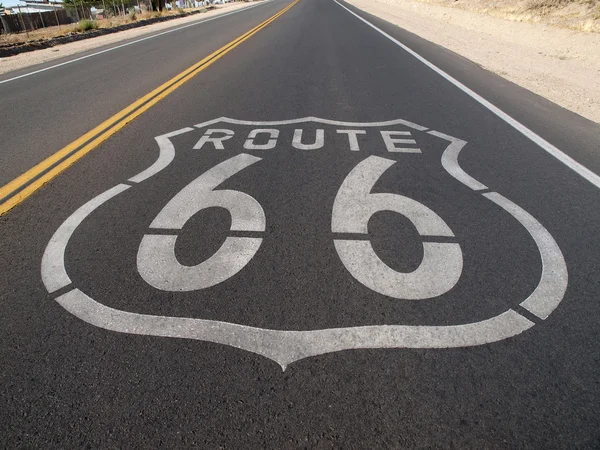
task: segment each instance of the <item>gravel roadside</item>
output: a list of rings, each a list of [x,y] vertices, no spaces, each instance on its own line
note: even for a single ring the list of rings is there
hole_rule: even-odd
[[[125,40],[144,36],[155,32],[204,20],[211,17],[220,15],[251,6],[257,4],[254,2],[238,2],[221,5],[216,9],[198,15],[194,15],[123,31],[117,33],[105,35],[44,49],[38,50],[4,58],[0,58],[0,75],[11,71],[26,68],[38,64],[47,62],[103,46],[121,42]]]
[[[346,0],[351,4],[367,12],[399,26],[428,40],[451,50],[471,60],[485,68],[513,82],[595,122],[600,123],[600,34],[569,30],[538,23],[517,22],[464,10],[413,0]]]

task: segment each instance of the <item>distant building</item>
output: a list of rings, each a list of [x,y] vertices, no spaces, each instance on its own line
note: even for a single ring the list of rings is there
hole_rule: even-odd
[[[45,12],[52,11],[65,8],[62,2],[55,1],[31,0],[27,0],[22,2],[18,5],[5,8],[6,14],[14,14],[23,13],[21,14],[32,13]]]

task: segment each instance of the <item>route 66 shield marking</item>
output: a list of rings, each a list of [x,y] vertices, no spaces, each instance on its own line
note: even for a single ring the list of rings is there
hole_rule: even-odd
[[[326,131],[345,137],[349,152],[361,152],[361,138],[368,133],[377,134],[389,155],[422,153],[413,132],[425,133],[445,143],[440,164],[450,176],[515,219],[535,243],[543,266],[537,287],[525,299],[512,299],[539,319],[546,319],[563,299],[569,277],[563,255],[550,233],[529,213],[469,175],[458,165],[458,157],[466,141],[402,120],[374,123],[350,123],[309,117],[290,121],[257,122],[220,118],[156,137],[160,152],[158,159],[141,173],[95,197],[77,210],[60,226],[51,239],[42,258],[41,275],[48,292],[55,293],[57,302],[76,317],[99,328],[126,333],[192,339],[223,344],[256,353],[276,361],[284,369],[292,362],[311,356],[352,349],[395,348],[444,348],[482,345],[516,336],[536,324],[512,309],[481,321],[452,325],[369,325],[306,330],[275,330],[215,320],[134,313],[107,306],[93,299],[71,281],[65,265],[65,253],[71,237],[93,212],[124,192],[150,180],[173,162],[176,152],[171,139],[189,133],[203,131],[193,149],[223,150],[234,134],[236,126],[252,127],[246,136],[241,153],[220,162],[191,181],[164,205],[141,240],[137,254],[137,270],[141,279],[157,290],[171,292],[201,291],[223,283],[242,272],[261,248],[269,216],[258,199],[244,192],[220,187],[228,179],[256,165],[279,145],[281,127],[296,126],[288,145],[299,151],[317,151],[326,144]],[[398,160],[371,154],[364,157],[345,177],[336,194],[331,213],[331,230],[335,250],[349,277],[374,292],[399,301],[423,301],[446,294],[458,283],[463,271],[463,252],[451,226],[431,208],[414,199],[396,192],[374,192],[374,185]],[[415,270],[403,272],[390,267],[378,254],[369,238],[368,225],[371,216],[382,211],[391,211],[408,219],[422,240],[423,258]],[[201,210],[215,207],[227,210],[231,218],[230,234],[213,255],[194,266],[179,263],[175,250],[178,234],[187,222]],[[304,135],[301,126],[308,124],[318,128],[310,136]]]

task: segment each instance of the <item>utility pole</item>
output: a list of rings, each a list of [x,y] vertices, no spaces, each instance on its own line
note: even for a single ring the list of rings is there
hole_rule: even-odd
[[[73,4],[75,7],[76,16],[78,23],[81,19],[79,15],[78,7],[77,2],[78,1],[74,0]]]
[[[22,7],[18,6],[19,15],[21,20],[21,22],[25,31],[27,38],[28,40],[29,38],[29,34],[27,28],[27,27],[25,24],[21,10],[21,8]]]
[[[59,27],[59,32],[62,33],[60,21],[57,14],[54,2],[51,1],[51,2],[55,16],[57,23],[58,29]]]
[[[39,16],[42,24],[43,28],[46,28],[43,18],[41,11],[38,11]]]
[[[86,18],[84,4],[83,0],[81,0],[82,14],[82,16],[85,20]],[[91,15],[90,18],[91,20]]]
[[[86,19],[83,5],[83,1],[81,1],[81,19],[79,20],[84,20]],[[76,10],[77,8],[77,0],[75,0]],[[79,18],[79,13],[78,16]]]

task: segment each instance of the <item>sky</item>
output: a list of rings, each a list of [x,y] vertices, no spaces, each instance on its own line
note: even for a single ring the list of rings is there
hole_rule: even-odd
[[[0,0],[0,4],[1,3],[5,6],[3,7],[15,6],[21,3],[21,5],[24,5],[24,0],[21,2],[18,0]]]

